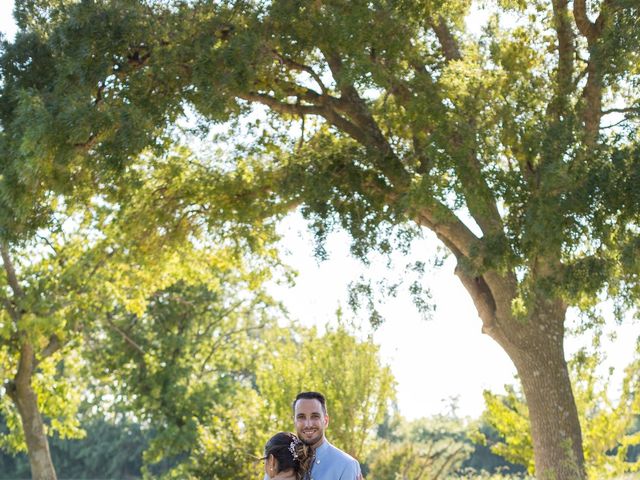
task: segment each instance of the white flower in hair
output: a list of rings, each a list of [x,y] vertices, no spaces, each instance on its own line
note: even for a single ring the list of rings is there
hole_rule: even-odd
[[[298,454],[296,450],[296,446],[300,443],[301,443],[299,439],[298,438],[294,438],[290,444],[288,448],[288,449],[291,453],[295,461],[296,460],[298,459]]]

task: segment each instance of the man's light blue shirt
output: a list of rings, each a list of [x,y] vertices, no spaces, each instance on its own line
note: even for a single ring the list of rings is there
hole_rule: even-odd
[[[312,480],[357,480],[361,474],[361,470],[359,462],[345,452],[332,445],[325,439],[322,444],[315,451],[315,456],[313,465],[311,469],[310,476],[306,477]],[[269,480],[268,475],[265,475],[264,480]]]
[[[315,458],[310,477],[311,480],[357,480],[361,472],[359,462],[349,455],[331,444],[325,439],[323,443],[315,451]]]

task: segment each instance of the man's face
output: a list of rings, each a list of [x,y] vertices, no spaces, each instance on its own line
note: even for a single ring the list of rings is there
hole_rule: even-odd
[[[294,410],[294,422],[297,435],[304,443],[315,448],[324,440],[324,432],[328,425],[329,417],[324,413],[320,401],[316,399],[301,399],[296,402]]]

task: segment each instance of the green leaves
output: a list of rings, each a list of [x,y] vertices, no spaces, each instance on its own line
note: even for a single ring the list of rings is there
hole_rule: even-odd
[[[378,348],[370,339],[359,340],[342,326],[320,335],[315,329],[308,330],[298,326],[294,331],[284,329],[270,330],[266,338],[272,349],[258,369],[256,381],[257,387],[265,402],[265,418],[271,417],[270,429],[289,431],[292,427],[293,417],[291,403],[296,394],[302,391],[320,391],[326,396],[328,412],[332,421],[326,435],[331,442],[358,458],[363,459],[372,446],[374,429],[381,423],[390,403],[395,398],[395,381],[389,368],[382,364],[378,355]]]

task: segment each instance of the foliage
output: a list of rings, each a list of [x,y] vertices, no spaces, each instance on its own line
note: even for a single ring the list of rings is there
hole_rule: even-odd
[[[232,479],[261,478],[264,474],[264,466],[261,460],[264,446],[268,438],[278,430],[272,426],[265,426],[265,412],[264,407],[265,399],[259,397],[255,390],[247,390],[225,405],[220,405],[211,412],[208,420],[199,426],[197,441],[189,463],[175,478],[211,479],[216,480]]]
[[[279,329],[268,332],[267,341],[271,348],[270,356],[258,367],[256,381],[257,389],[266,402],[268,423],[271,429],[291,430],[293,425],[292,402],[298,392],[305,391],[321,391],[327,399],[327,408],[330,420],[327,436],[332,443],[359,459],[364,459],[371,448],[377,426],[381,423],[395,396],[395,380],[389,367],[382,364],[379,355],[379,347],[369,338],[361,341],[342,324],[335,328],[328,328],[324,334],[319,334],[316,329],[308,329],[297,327],[293,329]]]
[[[353,449],[368,447],[367,440],[393,394],[393,378],[388,368],[380,365],[377,348],[369,341],[359,341],[343,327],[320,336],[314,329],[278,327],[275,323],[277,310],[251,272],[242,273],[231,263],[228,270],[217,268],[207,285],[179,282],[150,298],[148,307],[142,315],[116,311],[111,321],[114,327],[90,343],[89,357],[92,373],[102,379],[94,387],[98,398],[114,397],[114,409],[131,413],[144,422],[154,426],[155,435],[144,454],[145,476],[155,478],[154,463],[170,460],[174,465],[161,478],[211,478],[216,479],[259,477],[263,464],[256,462],[268,437],[277,431],[292,429],[291,400],[303,388],[317,388],[328,395],[331,415],[330,437],[334,443]]]
[[[459,469],[464,460],[469,457],[473,449],[469,441],[468,435],[472,428],[456,418],[444,416],[437,416],[432,418],[400,423],[390,439],[383,439],[369,457],[367,465],[369,469],[367,477],[372,480],[395,480],[399,478],[408,480],[435,479],[443,479],[448,478]]]
[[[38,373],[33,377],[33,385],[38,394],[43,411],[51,420],[50,429],[64,435],[74,434],[73,413],[78,404],[83,379],[77,370],[84,337],[90,337],[106,325],[113,310],[139,313],[145,310],[148,295],[182,278],[195,279],[206,276],[203,231],[199,218],[188,214],[197,198],[187,197],[188,167],[155,168],[149,173],[142,170],[151,163],[142,161],[137,170],[130,173],[117,192],[123,204],[115,204],[97,195],[88,205],[68,204],[62,199],[51,200],[56,209],[47,227],[38,230],[30,237],[6,247],[5,269],[12,263],[17,279],[12,286],[8,275],[1,278],[4,300],[0,332],[4,341],[0,350],[4,378],[9,379],[15,375],[23,335],[43,352],[48,352],[53,344],[59,347],[46,355],[39,351]],[[228,241],[227,253],[217,252],[216,261],[221,263],[237,256],[237,247]],[[17,425],[5,396],[3,402],[9,425]],[[18,448],[22,442],[5,437],[5,445]],[[180,175],[184,176],[185,184],[178,181]],[[261,238],[257,229],[254,238]],[[158,195],[164,189],[165,197]]]
[[[451,480],[457,479],[458,480],[533,480],[534,477],[525,476],[517,474],[509,474],[491,473],[481,472],[479,473],[474,471],[467,474],[463,474],[458,476],[452,477]]]
[[[300,198],[321,233],[337,221],[352,232],[359,253],[380,242],[387,222],[397,224],[420,213],[419,225],[457,224],[455,217],[464,206],[485,234],[463,249],[451,231],[444,244],[464,254],[467,269],[519,269],[533,275],[529,261],[537,253],[561,254],[566,268],[547,280],[555,293],[575,304],[604,287],[619,259],[613,252],[631,246],[635,234],[626,225],[638,215],[636,194],[622,185],[632,186],[637,166],[637,139],[633,134],[637,100],[632,87],[637,81],[636,63],[638,38],[633,5],[623,0],[604,12],[599,37],[590,44],[583,37],[567,47],[589,59],[589,68],[573,64],[555,44],[548,30],[576,29],[585,36],[582,26],[556,25],[559,13],[537,4],[515,7],[508,2],[497,4],[515,16],[513,25],[503,25],[494,18],[479,38],[464,34],[463,18],[471,2],[334,2],[307,6],[293,2],[156,2],[18,2],[20,31],[14,44],[5,44],[3,58],[7,177],[16,164],[45,172],[74,171],[111,185],[127,163],[146,148],[164,149],[163,139],[171,124],[194,109],[202,128],[249,113],[246,101],[264,105],[281,119],[255,123],[251,131],[265,167],[284,171],[261,191]],[[597,136],[587,128],[591,114],[603,118],[587,100],[595,87],[600,102],[625,102],[623,128]],[[296,117],[319,116],[327,123],[313,122],[299,144],[288,134]],[[83,184],[50,174],[52,190],[69,191]],[[23,188],[32,176],[14,173],[5,188]],[[524,282],[517,300],[529,308],[528,283]],[[631,258],[620,264],[631,280],[635,268]],[[497,203],[503,210],[503,217],[492,217]],[[577,81],[584,76],[592,76],[588,87]],[[597,140],[599,148],[586,151]],[[624,214],[614,207],[625,204]],[[588,153],[598,158],[587,163]],[[501,223],[505,236],[495,229]],[[626,180],[618,174],[632,172]]]
[[[182,472],[183,478],[188,474],[196,478],[230,479],[257,478],[263,474],[263,463],[254,461],[261,457],[265,441],[276,431],[291,431],[293,427],[292,400],[298,392],[305,390],[320,390],[327,396],[330,424],[327,435],[331,442],[361,457],[366,454],[370,444],[373,430],[394,394],[394,380],[388,368],[381,365],[378,356],[378,347],[367,341],[359,340],[342,326],[319,335],[316,330],[297,326],[293,328],[269,328],[261,337],[263,353],[252,352],[256,361],[255,390],[242,392],[232,401],[213,410],[209,419],[199,427],[197,444],[188,469]]]
[[[477,420],[478,425],[473,432],[469,432],[469,437],[473,444],[473,451],[469,457],[463,463],[459,471],[462,472],[477,473],[482,472],[488,474],[515,475],[521,475],[525,473],[526,469],[523,465],[510,462],[503,457],[494,453],[490,447],[501,440],[500,435],[497,431],[480,418]]]
[[[244,421],[248,427],[257,424],[248,420],[256,413],[255,403],[261,405],[253,389],[253,380],[264,345],[260,338],[264,329],[273,325],[272,313],[273,303],[265,294],[255,272],[244,272],[237,263],[220,264],[224,257],[219,252],[209,252],[211,260],[207,262],[211,271],[207,283],[188,283],[178,281],[168,288],[154,293],[149,300],[148,308],[140,315],[116,310],[109,321],[113,327],[90,342],[88,355],[92,375],[99,377],[95,392],[102,398],[106,393],[115,398],[113,408],[132,414],[142,422],[153,425],[155,434],[144,454],[146,476],[151,475],[154,464],[171,459],[178,465],[165,475],[169,478],[185,478],[196,447],[208,435],[219,453],[225,451],[237,456],[223,459],[216,466],[216,478],[227,478],[224,468],[231,466],[243,472],[240,460],[246,461],[246,452],[235,448],[241,440],[233,437],[234,433],[248,435],[248,440],[254,441],[259,432],[247,432],[236,423]],[[204,253],[198,261],[206,262]],[[219,447],[220,441],[227,449]]]
[[[87,433],[83,439],[65,439],[55,436],[50,439],[50,445],[54,462],[60,478],[96,478],[129,479],[139,478],[142,465],[142,451],[148,443],[151,433],[141,429],[140,425],[122,418],[110,420],[98,417],[92,418],[82,414],[81,428]],[[0,463],[3,467],[0,474],[0,478],[10,480],[31,478],[29,471],[29,463],[26,455],[12,456],[0,453]]]
[[[571,371],[577,404],[582,426],[587,472],[590,479],[616,478],[624,474],[640,471],[640,462],[631,458],[632,449],[640,446],[640,435],[636,429],[630,429],[640,412],[639,400],[636,393],[638,386],[638,361],[636,360],[626,368],[619,399],[615,402],[610,399],[610,390],[612,371],[602,376],[597,367],[602,363],[603,355],[597,351],[589,353],[582,349],[570,362]],[[533,450],[528,426],[527,409],[521,392],[517,387],[506,385],[506,395],[497,395],[485,390],[486,411],[483,416],[486,422],[496,430],[502,438],[491,446],[492,451],[510,460],[528,466],[529,473],[533,471]]]
[[[232,225],[224,215],[224,196],[237,194],[230,185],[242,185],[231,178],[225,185],[232,193],[219,184],[214,187],[195,178],[202,175],[212,179],[217,173],[204,165],[194,162],[187,151],[177,149],[161,158],[142,154],[137,163],[122,174],[120,185],[95,194],[86,204],[72,198],[54,197],[50,222],[34,231],[16,232],[11,244],[3,243],[3,256],[6,275],[1,278],[4,310],[0,322],[2,340],[0,358],[5,388],[15,382],[25,343],[35,346],[35,369],[28,381],[37,396],[39,413],[45,416],[46,434],[80,438],[83,434],[76,415],[81,395],[95,371],[87,372],[84,355],[97,341],[113,335],[121,337],[123,333],[116,318],[138,318],[151,306],[157,308],[161,292],[180,281],[188,285],[198,284],[214,289],[223,297],[234,282],[248,292],[256,288],[278,268],[275,252],[268,244],[275,238],[271,227],[256,222],[246,225],[240,221]],[[24,430],[14,402],[5,394],[0,403],[9,431],[0,441],[2,447],[13,452],[26,449]],[[170,356],[175,345],[167,345],[162,353]],[[215,211],[210,211],[211,202],[217,202]],[[232,307],[222,301],[219,309]],[[160,359],[154,365],[156,369],[165,360]]]

